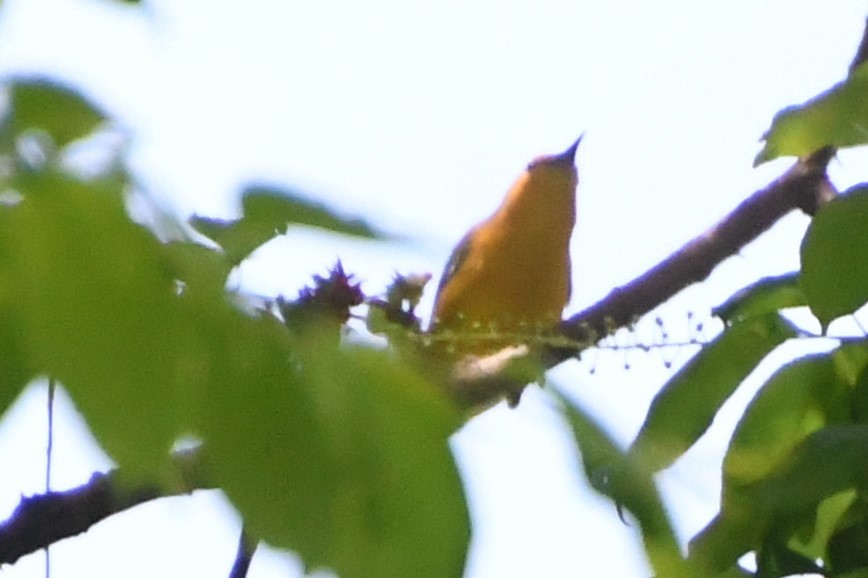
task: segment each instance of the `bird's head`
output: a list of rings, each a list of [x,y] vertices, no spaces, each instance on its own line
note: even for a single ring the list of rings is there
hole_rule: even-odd
[[[525,176],[530,182],[535,183],[535,187],[545,191],[553,187],[557,189],[573,191],[578,184],[578,174],[575,164],[575,156],[583,135],[581,135],[568,149],[559,154],[542,156],[535,159],[528,165]]]

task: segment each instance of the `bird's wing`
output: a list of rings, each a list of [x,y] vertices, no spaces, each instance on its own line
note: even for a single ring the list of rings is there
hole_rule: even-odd
[[[449,259],[439,282],[435,298],[434,310],[436,314],[439,299],[443,290],[458,270],[459,270],[469,254],[473,236],[474,236],[477,228],[473,228],[462,238],[453,251]]]

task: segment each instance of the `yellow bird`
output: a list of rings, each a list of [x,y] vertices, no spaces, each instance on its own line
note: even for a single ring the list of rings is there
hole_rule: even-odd
[[[571,268],[569,245],[575,222],[578,175],[575,165],[575,155],[581,140],[581,136],[566,151],[557,155],[540,157],[532,162],[511,187],[501,205],[489,218],[472,228],[453,251],[438,287],[430,330],[434,334],[448,330],[456,337],[449,345],[458,354],[487,355],[508,345],[522,343],[520,336],[553,329],[560,319],[571,293]],[[498,335],[489,340],[482,333]]]

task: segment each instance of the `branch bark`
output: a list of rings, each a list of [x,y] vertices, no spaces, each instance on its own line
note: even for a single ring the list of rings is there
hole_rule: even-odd
[[[715,225],[685,245],[656,266],[626,285],[615,289],[603,300],[565,321],[561,327],[562,334],[571,340],[595,342],[615,329],[626,325],[663,303],[688,286],[705,280],[716,266],[739,251],[793,210],[799,209],[812,216],[819,206],[834,197],[836,193],[826,174],[826,168],[834,153],[833,148],[825,148],[804,159],[800,160],[781,176],[766,187],[756,192]],[[574,349],[551,349],[550,355],[552,365],[575,355]]]
[[[0,568],[4,564],[12,564],[22,557],[69,537],[85,532],[94,524],[112,515],[157,498],[189,494],[195,489],[211,489],[201,468],[201,452],[196,449],[173,453],[172,457],[178,476],[178,483],[171,488],[162,487],[156,484],[128,485],[119,470],[94,474],[86,484],[66,491],[54,492],[23,498],[8,520],[0,525]]]

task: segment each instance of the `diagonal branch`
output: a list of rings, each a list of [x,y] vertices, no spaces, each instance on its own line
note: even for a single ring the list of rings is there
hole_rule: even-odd
[[[564,336],[571,340],[594,343],[618,328],[629,324],[666,301],[688,286],[705,280],[717,265],[737,253],[782,218],[794,210],[799,209],[812,216],[819,206],[834,197],[836,193],[826,174],[826,168],[834,153],[833,148],[824,148],[807,158],[798,161],[780,177],[764,188],[754,193],[720,221],[705,232],[692,240],[657,265],[626,285],[615,289],[601,301],[563,322],[561,329]],[[556,364],[575,355],[575,349],[562,348],[551,350],[551,365]]]
[[[66,538],[85,532],[94,524],[112,515],[157,498],[188,494],[194,489],[210,489],[201,470],[201,455],[198,449],[173,453],[172,459],[180,478],[175,488],[167,489],[154,484],[131,485],[124,482],[118,470],[94,474],[86,484],[66,491],[53,492],[23,498],[8,520],[0,524],[0,565],[14,563],[20,558]]]

